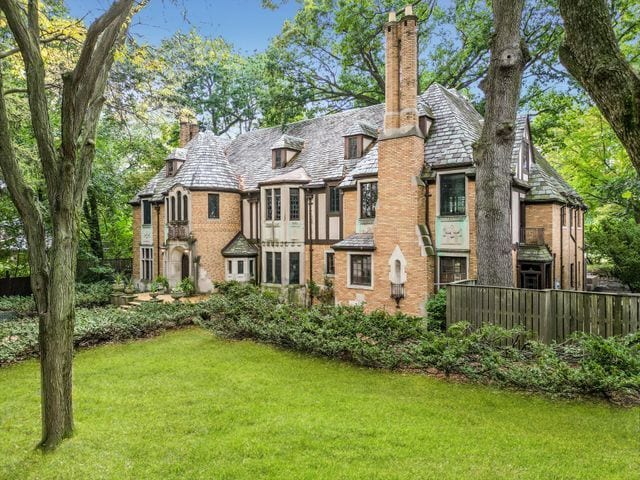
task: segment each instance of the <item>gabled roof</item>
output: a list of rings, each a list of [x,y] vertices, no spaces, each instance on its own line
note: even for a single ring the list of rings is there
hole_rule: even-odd
[[[256,191],[260,184],[285,181],[304,182],[310,187],[323,187],[326,180],[342,179],[340,187],[354,187],[356,178],[377,175],[378,165],[378,149],[376,144],[360,159],[344,159],[344,135],[364,134],[377,137],[384,121],[384,104],[379,104],[292,123],[285,126],[260,129],[245,133],[232,140],[219,137],[210,132],[200,132],[184,148],[174,150],[169,157],[185,160],[174,177],[165,177],[164,167],[131,202],[136,204],[142,196],[160,202],[168,190],[178,184],[190,189]],[[425,141],[425,163],[427,167],[442,168],[473,164],[473,145],[480,138],[483,122],[482,117],[459,92],[433,83],[418,99],[418,112],[433,117],[433,123]],[[527,198],[533,201],[569,201],[582,205],[581,199],[549,164],[536,152],[530,168],[529,181],[531,188]],[[272,163],[272,148],[291,148],[298,151],[294,158],[283,167],[274,170]],[[515,168],[519,159],[519,151],[527,124],[526,116],[517,121],[512,161]]]
[[[240,232],[222,249],[222,255],[225,257],[252,257],[257,256],[258,252],[257,248]]]

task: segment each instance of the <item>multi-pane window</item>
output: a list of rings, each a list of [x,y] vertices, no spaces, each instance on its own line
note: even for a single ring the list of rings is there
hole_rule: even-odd
[[[249,261],[249,274],[252,278],[254,275],[254,261],[255,260],[251,259]]]
[[[220,218],[219,205],[219,194],[208,194],[208,218],[212,219],[216,219]]]
[[[150,225],[151,223],[151,202],[147,200],[142,201],[143,217],[143,225]]]
[[[451,283],[456,281],[465,280],[467,276],[467,261],[466,257],[439,257],[440,270],[439,283],[444,284]]]
[[[451,174],[441,176],[440,181],[440,214],[445,216],[452,215],[463,215],[466,213],[465,196],[465,174]]]
[[[566,207],[562,207],[561,210],[561,222],[562,226],[566,226],[567,225],[566,212]]]
[[[289,252],[289,284],[300,284],[300,254],[297,252]]]
[[[329,213],[339,213],[340,209],[340,190],[336,187],[329,187]]]
[[[167,176],[173,176],[174,172],[174,166],[175,162],[173,160],[169,160],[168,162],[167,160],[167,168],[166,172]]]
[[[273,218],[273,206],[272,189],[267,189],[265,190],[266,202],[266,220],[272,220]]]
[[[266,252],[266,260],[265,279],[266,283],[270,283],[281,284],[281,252]]]
[[[182,208],[182,196],[181,192],[177,192],[177,196],[176,194],[177,200],[177,219],[178,221],[181,220]]]
[[[274,150],[274,157],[273,161],[274,165],[274,168],[280,168],[284,166],[284,150],[282,149],[278,149]]]
[[[289,190],[290,204],[290,220],[300,220],[300,188],[292,188]]]
[[[331,275],[335,274],[335,257],[333,252],[327,252],[326,255],[325,268],[325,272],[327,275]]]
[[[355,136],[347,138],[347,154],[346,158],[350,159],[359,158],[359,138]]]
[[[171,221],[175,221],[176,219],[176,200],[174,196],[171,196]]]
[[[153,276],[153,247],[141,247],[141,279],[151,281]]]
[[[229,275],[233,275],[233,261],[229,260],[228,263],[228,273]]]
[[[244,273],[244,262],[243,260],[239,260],[238,262],[237,260],[237,274],[239,275],[243,275]]]
[[[350,255],[350,285],[371,286],[372,282],[371,259],[371,255]]]
[[[377,182],[368,182],[360,184],[360,212],[361,210],[360,218],[375,218],[375,211],[377,199]]]
[[[277,188],[278,189],[273,189],[274,195],[274,220],[280,220],[281,218],[281,189]]]

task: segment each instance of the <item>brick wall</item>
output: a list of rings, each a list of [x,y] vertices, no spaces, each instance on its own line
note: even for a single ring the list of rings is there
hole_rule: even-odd
[[[223,281],[225,277],[224,259],[221,251],[241,229],[241,216],[240,212],[241,204],[240,193],[219,192],[220,200],[220,219],[208,219],[208,192],[195,191],[191,193],[191,230],[196,241],[195,248],[195,255],[200,257],[200,276],[205,275],[212,282]]]
[[[357,203],[357,192],[355,188],[350,190],[343,190],[342,206],[343,210],[343,238],[346,238],[356,232],[356,223],[359,209]]]

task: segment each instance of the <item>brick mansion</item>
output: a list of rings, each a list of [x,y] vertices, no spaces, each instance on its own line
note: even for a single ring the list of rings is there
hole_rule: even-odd
[[[336,304],[364,303],[367,309],[381,308],[421,314],[426,299],[447,283],[477,277],[474,144],[480,136],[483,119],[468,100],[458,92],[433,83],[425,92],[418,92],[418,59],[417,18],[408,6],[402,15],[391,14],[384,28],[386,40],[385,103],[274,127],[250,131],[232,139],[218,137],[184,120],[180,126],[180,145],[166,159],[164,168],[132,199],[134,234],[134,279],[141,288],[161,274],[173,285],[189,276],[200,292],[212,291],[215,282],[227,280],[249,281],[275,288],[302,288],[310,281],[320,284],[331,278]],[[583,220],[585,208],[581,199],[535,148],[527,117],[518,119],[512,158],[511,205],[514,287],[584,289],[585,263]]]

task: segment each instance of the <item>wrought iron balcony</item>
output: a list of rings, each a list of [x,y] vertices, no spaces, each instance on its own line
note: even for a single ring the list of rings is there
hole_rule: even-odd
[[[400,300],[404,299],[405,295],[404,284],[391,283],[391,298],[393,298],[396,302],[397,306],[399,306]]]
[[[541,246],[545,245],[544,228],[520,228],[520,243],[524,245],[532,245]]]
[[[188,241],[190,235],[188,221],[170,221],[168,228],[168,240]]]

